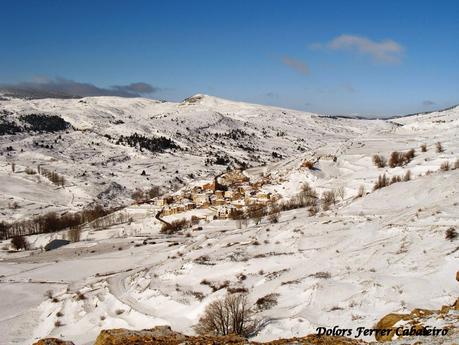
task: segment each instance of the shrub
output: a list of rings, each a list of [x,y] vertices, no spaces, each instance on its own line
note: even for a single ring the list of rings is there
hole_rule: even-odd
[[[373,155],[372,160],[374,164],[377,168],[384,168],[386,165],[386,158],[381,155],[375,155],[377,154]]]
[[[302,164],[302,167],[304,167],[311,170],[314,168],[314,162],[308,160],[304,160]]]
[[[440,170],[443,171],[448,171],[450,170],[450,166],[448,161],[446,161],[442,163],[440,167]]]
[[[306,182],[302,185],[300,193],[298,195],[298,199],[302,206],[301,207],[313,206],[317,204],[317,194],[315,190]]]
[[[447,229],[445,234],[445,238],[448,240],[452,241],[458,237],[458,234],[454,227],[450,227],[452,228]]]
[[[401,180],[402,180],[400,176],[396,175],[392,177],[390,181],[390,184],[397,183],[397,182],[401,182]]]
[[[258,204],[251,204],[247,206],[247,217],[253,219],[256,224],[258,224],[261,220],[267,213],[267,209],[264,205]]]
[[[137,189],[132,193],[131,197],[136,203],[140,203],[144,201],[145,200],[145,196],[144,192],[140,189]]]
[[[235,220],[239,220],[246,219],[246,215],[245,214],[242,210],[238,209],[231,209],[229,216],[229,218]]]
[[[190,226],[190,223],[185,219],[181,219],[179,220],[175,220],[169,223],[163,223],[160,232],[164,234],[173,234],[185,228]]]
[[[459,169],[459,159],[456,159],[455,163],[454,164],[454,169]]]
[[[206,308],[203,315],[199,320],[198,324],[194,326],[195,331],[201,335],[211,334],[214,335],[225,335],[234,334],[246,337],[250,336],[256,333],[259,328],[259,322],[254,317],[254,310],[249,306],[246,294],[227,294],[224,299],[220,299],[210,303]]]
[[[389,185],[389,181],[385,174],[379,176],[377,181],[375,183],[373,187],[373,190],[375,190],[383,188]]]
[[[426,144],[422,144],[421,147],[421,152],[427,152],[427,145]]]
[[[389,166],[392,168],[397,167],[395,166],[400,166],[402,161],[402,156],[400,152],[394,151],[393,153],[392,151],[389,161]]]
[[[438,142],[434,145],[436,145],[436,151],[437,153],[441,153],[444,152],[444,149],[441,143],[442,142]]]
[[[150,199],[152,199],[161,195],[161,190],[159,186],[151,186],[149,190],[148,189],[146,193]]]
[[[24,236],[20,235],[16,236],[14,236],[11,240],[11,244],[14,249],[19,250],[28,250],[30,246],[27,240]]]
[[[277,300],[280,294],[276,293],[272,293],[267,295],[266,295],[258,299],[255,304],[258,310],[262,311],[265,310],[269,309],[277,305]]]
[[[396,151],[392,152],[388,163],[391,168],[397,167],[398,166],[402,166],[409,163],[415,156],[415,151],[414,149],[410,149],[410,150],[404,153],[398,152]]]
[[[336,203],[336,199],[334,191],[327,191],[322,194],[322,205],[324,210],[328,210],[333,202],[334,205]]]
[[[404,153],[403,157],[405,162],[407,163],[411,161],[415,156],[415,151],[414,149],[410,149],[410,150],[405,153]]]

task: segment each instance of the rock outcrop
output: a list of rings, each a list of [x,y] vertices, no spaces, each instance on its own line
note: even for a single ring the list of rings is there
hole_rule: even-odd
[[[451,305],[444,305],[438,310],[431,310],[418,308],[414,309],[408,314],[403,314],[391,313],[385,316],[376,324],[375,328],[380,329],[391,329],[391,332],[387,335],[381,335],[377,334],[375,337],[378,342],[383,342],[392,340],[396,334],[397,328],[403,324],[403,328],[406,329],[412,327],[418,330],[422,330],[425,326],[429,326],[433,320],[441,321],[443,328],[451,329],[456,328],[459,323],[459,299],[457,299],[456,302]]]
[[[46,339],[42,339],[35,343],[33,344],[36,345],[74,345],[74,343],[70,341],[66,341],[56,338],[44,338]]]
[[[192,345],[255,345],[259,344],[270,345],[293,345],[297,344],[308,345],[363,345],[368,343],[363,341],[340,337],[310,335],[306,337],[275,340],[271,342],[263,343],[252,342],[242,337],[236,335],[218,336],[186,336],[173,331],[167,326],[160,326],[148,330],[134,331],[122,329],[103,330],[99,335],[94,345],[166,345],[177,345],[181,344]]]

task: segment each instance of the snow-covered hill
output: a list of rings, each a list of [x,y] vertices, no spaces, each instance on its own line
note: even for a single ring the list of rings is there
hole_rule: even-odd
[[[12,217],[42,213],[43,209],[52,210],[78,209],[91,202],[104,203],[125,203],[131,201],[130,195],[137,188],[145,189],[154,185],[163,186],[168,189],[176,189],[197,178],[206,178],[224,170],[229,166],[257,166],[313,152],[326,144],[332,144],[338,148],[345,141],[365,133],[392,129],[394,125],[381,121],[373,121],[326,118],[313,114],[265,106],[234,102],[204,95],[195,95],[180,103],[163,102],[139,98],[97,97],[78,99],[52,99],[26,100],[14,98],[0,102],[0,130],[14,126],[19,128],[16,135],[0,135],[0,208],[4,208],[0,220],[6,220]],[[132,147],[119,138],[136,134],[150,138],[166,138],[172,140],[173,148],[166,148],[161,152],[152,152],[138,144]],[[23,118],[32,114],[38,114],[43,117],[37,120],[44,122],[43,116],[58,116],[69,124],[69,129],[50,132],[38,131]],[[42,178],[24,173],[26,168],[37,170],[38,165],[61,175],[66,179],[65,188],[57,188]],[[109,194],[112,189],[122,187],[113,200],[96,196]],[[19,208],[10,213],[7,207],[14,202]],[[11,170],[11,164],[15,164],[15,174]]]
[[[392,312],[405,313],[415,308],[437,309],[455,302],[459,295],[456,273],[459,263],[458,238],[444,238],[450,229],[459,230],[459,109],[390,120],[333,119],[291,110],[234,102],[198,94],[180,103],[106,97],[63,100],[0,100],[3,121],[27,128],[23,115],[37,114],[58,115],[72,126],[64,131],[38,134],[27,131],[1,137],[0,191],[3,205],[16,201],[20,207],[2,210],[2,218],[8,220],[54,209],[67,210],[77,209],[95,200],[100,192],[116,185],[117,196],[111,202],[127,202],[134,188],[157,185],[180,192],[181,188],[215,176],[229,166],[249,165],[244,174],[253,179],[269,177],[270,183],[263,185],[263,190],[281,196],[280,203],[292,199],[306,182],[320,195],[338,190],[336,203],[315,213],[304,207],[281,212],[278,223],[265,216],[261,221],[213,220],[213,209],[196,209],[165,217],[166,221],[199,216],[203,219],[192,228],[170,235],[160,234],[161,222],[155,217],[160,207],[151,204],[131,205],[116,212],[131,220],[115,225],[83,228],[81,240],[53,251],[0,252],[0,294],[9,298],[0,300],[0,329],[8,343],[29,344],[34,339],[49,335],[73,340],[79,345],[90,344],[101,329],[120,327],[138,329],[167,324],[177,331],[190,333],[208,303],[230,292],[247,291],[251,302],[259,306],[257,315],[267,323],[255,339],[267,340],[313,333],[318,326],[350,328],[371,327],[385,315]],[[177,146],[154,152],[117,143],[119,138],[134,134],[171,139]],[[405,152],[415,148],[414,158],[398,166],[377,168],[372,161],[373,155],[390,156],[393,151]],[[64,187],[56,187],[41,176],[26,174],[24,169],[38,164],[62,174],[66,181]],[[66,237],[67,231],[30,236],[28,240],[37,249],[51,239]],[[457,313],[450,312],[441,319],[432,319],[432,326],[458,326]],[[378,177],[384,175],[390,179],[407,176],[409,170],[410,178],[373,190]],[[305,159],[315,162],[313,170],[302,166]],[[225,161],[224,165],[214,164],[217,156]],[[1,243],[7,249],[9,241]]]

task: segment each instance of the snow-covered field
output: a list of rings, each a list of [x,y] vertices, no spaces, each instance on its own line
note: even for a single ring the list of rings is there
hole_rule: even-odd
[[[0,102],[0,108],[9,112],[8,118],[14,120],[19,114],[40,113],[60,115],[74,127],[68,133],[38,134],[25,133],[0,137],[0,205],[2,220],[20,219],[52,210],[76,210],[91,202],[114,181],[121,186],[120,195],[108,202],[128,203],[133,188],[154,185],[175,189],[224,170],[227,166],[205,165],[205,160],[219,154],[251,164],[246,174],[254,177],[269,173],[277,183],[265,187],[288,200],[307,182],[320,193],[341,187],[345,194],[330,209],[313,216],[304,208],[282,212],[278,223],[224,220],[200,221],[201,230],[187,230],[175,235],[161,235],[154,205],[133,205],[121,210],[131,216],[131,221],[105,229],[83,231],[80,241],[49,252],[33,251],[12,253],[3,250],[0,255],[0,333],[4,344],[30,344],[35,339],[49,335],[72,340],[78,345],[91,344],[101,329],[121,327],[139,329],[168,323],[175,330],[190,334],[206,305],[227,292],[247,289],[251,303],[269,295],[278,302],[258,314],[268,322],[255,340],[266,340],[314,333],[317,326],[370,327],[389,312],[408,312],[415,308],[435,309],[454,302],[459,295],[456,273],[459,267],[459,240],[445,240],[445,231],[452,227],[459,230],[459,169],[441,171],[439,166],[447,160],[453,168],[459,153],[459,107],[446,111],[385,121],[377,120],[334,119],[283,109],[227,101],[207,96],[198,96],[179,104],[155,102],[151,100],[102,97],[79,100],[12,100]],[[134,132],[149,136],[163,135],[176,141],[182,150],[154,153],[116,144],[113,139]],[[376,168],[371,161],[374,154],[389,156],[392,151],[406,151],[412,148],[416,150],[415,158],[403,167]],[[54,169],[66,177],[66,186],[61,188],[36,175],[27,175],[21,170],[38,164]],[[380,174],[404,176],[409,169],[412,178],[372,192],[373,185]],[[65,232],[30,236],[29,241],[36,249],[53,239],[65,237]],[[52,150],[34,146],[34,140],[54,141],[59,134],[61,138]],[[299,167],[305,158],[319,160],[314,171]],[[237,129],[248,134],[237,138],[215,136]],[[440,140],[445,151],[437,153],[434,144]],[[367,193],[361,198],[355,197],[362,185]],[[7,207],[13,200],[19,204],[17,209]],[[421,152],[420,144],[427,144],[427,152]],[[282,160],[273,156],[272,151],[282,155]],[[11,162],[16,163],[16,172],[11,171]],[[16,151],[4,151],[11,144]]]

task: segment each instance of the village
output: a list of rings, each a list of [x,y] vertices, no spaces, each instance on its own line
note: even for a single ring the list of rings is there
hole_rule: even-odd
[[[251,182],[249,178],[243,174],[241,170],[235,170],[216,176],[212,181],[185,188],[174,194],[164,195],[153,200],[155,205],[162,208],[160,212],[161,216],[167,216],[174,215],[194,209],[207,209],[212,210],[215,214],[214,218],[219,219],[228,219],[235,210],[243,210],[246,206],[257,204],[264,205],[277,200],[279,196],[270,192],[263,191],[262,186],[272,182],[269,176],[263,177],[255,182]]]

